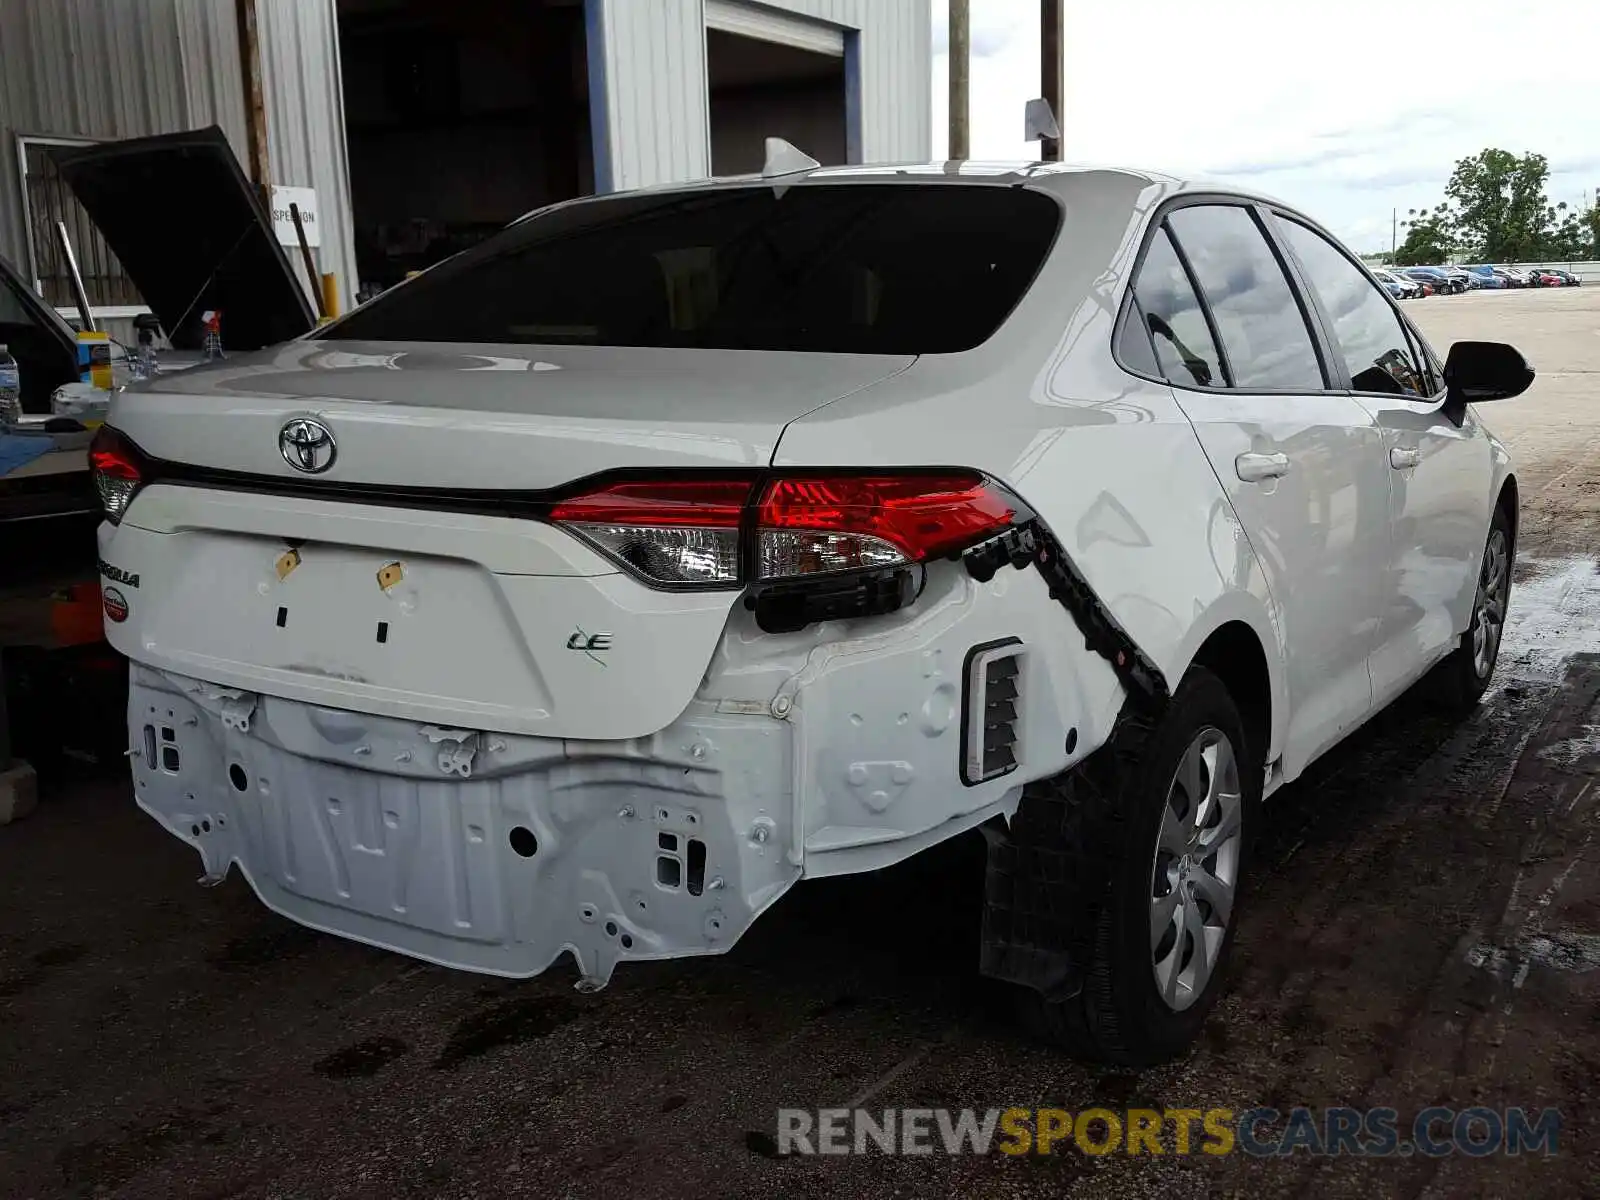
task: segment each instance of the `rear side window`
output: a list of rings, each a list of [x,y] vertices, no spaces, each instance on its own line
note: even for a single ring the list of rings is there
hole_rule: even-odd
[[[977,185],[799,184],[777,196],[771,186],[611,198],[571,205],[528,219],[323,329],[321,337],[334,339],[668,347],[910,354],[962,352],[988,339],[1022,298],[1052,246],[1062,215],[1056,200],[1029,189]]]
[[[1187,257],[1215,322],[1238,389],[1321,391],[1326,385],[1309,328],[1285,273],[1251,213],[1241,206],[1204,205],[1180,208],[1167,217],[1171,232]]]
[[[1226,385],[1216,348],[1198,299],[1163,226],[1152,237],[1134,287],[1135,305],[1129,316],[1129,326],[1143,316],[1162,376],[1173,384],[1188,387],[1222,387]],[[1138,367],[1137,361],[1130,357],[1127,365]]]
[[[1331,326],[1337,347],[1356,391],[1421,396],[1427,395],[1427,386],[1398,313],[1368,275],[1322,236],[1295,221],[1278,218],[1275,223],[1300,264]]]

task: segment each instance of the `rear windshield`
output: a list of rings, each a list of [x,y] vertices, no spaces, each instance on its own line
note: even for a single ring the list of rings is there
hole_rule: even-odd
[[[777,196],[770,185],[662,196],[627,196],[569,206],[523,221],[323,329],[321,338],[340,339],[742,349],[903,354],[956,352],[977,346],[994,332],[1026,291],[1054,240],[1062,211],[1053,199],[1035,191],[990,185],[801,184]]]

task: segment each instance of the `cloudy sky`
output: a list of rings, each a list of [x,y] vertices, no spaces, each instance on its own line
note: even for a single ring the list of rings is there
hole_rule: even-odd
[[[1600,186],[1600,73],[1592,68],[1600,49],[1600,5],[1591,0],[1344,0],[1318,5],[1266,0],[1066,0],[1064,154],[1068,160],[1138,165],[1226,180],[1280,197],[1328,225],[1360,252],[1389,248],[1392,211],[1436,204],[1455,160],[1487,147],[1544,153],[1551,162],[1550,199],[1576,204]],[[1037,158],[1037,144],[1022,141],[1025,102],[1039,93],[1039,0],[971,0],[971,148],[973,158]],[[946,0],[934,0],[934,153],[947,149],[948,76]]]

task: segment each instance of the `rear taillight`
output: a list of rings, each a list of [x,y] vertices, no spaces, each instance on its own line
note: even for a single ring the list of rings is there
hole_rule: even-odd
[[[550,519],[569,528],[651,583],[679,586],[726,586],[906,566],[956,552],[1004,531],[1016,521],[1018,506],[1007,492],[975,472],[785,475],[760,484],[752,479],[664,479],[613,483],[555,504]]]
[[[550,519],[575,531],[612,558],[649,581],[660,584],[722,586],[740,581],[739,526],[752,486],[751,480],[682,480],[624,481],[555,504]]]
[[[89,455],[92,477],[107,518],[113,524],[119,523],[129,503],[144,482],[142,466],[143,456],[136,446],[116,429],[102,424],[91,441]]]

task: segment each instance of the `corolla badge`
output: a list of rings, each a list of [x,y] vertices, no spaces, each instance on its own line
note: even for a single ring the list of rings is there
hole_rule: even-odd
[[[332,466],[337,456],[337,447],[331,431],[319,421],[308,418],[295,418],[285,423],[280,430],[279,446],[283,459],[294,469],[308,473],[321,473]]]

